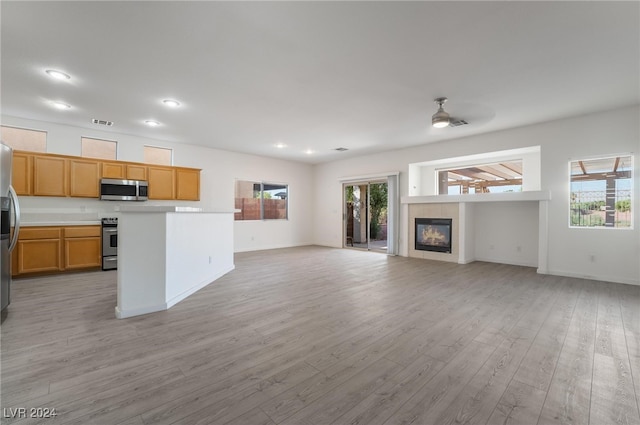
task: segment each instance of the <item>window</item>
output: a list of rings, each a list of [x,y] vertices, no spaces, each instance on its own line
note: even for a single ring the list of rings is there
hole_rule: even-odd
[[[172,149],[168,148],[164,148],[151,146],[144,146],[144,163],[163,165],[172,165],[173,153]]]
[[[286,220],[288,217],[288,185],[282,184],[250,181],[236,180],[235,195],[235,208],[241,211],[235,214],[235,220]]]
[[[607,228],[632,228],[632,177],[633,159],[631,155],[593,159],[570,161],[570,227]]]
[[[81,157],[87,157],[104,159],[117,160],[117,142],[113,141],[83,137],[81,139]]]
[[[443,170],[438,170],[438,194],[448,194],[498,193],[505,192],[517,192],[522,191],[522,160],[517,160],[490,164],[476,165],[459,168]]]
[[[14,149],[35,152],[46,152],[46,146],[47,132],[7,126],[1,126],[0,138],[3,143]]]

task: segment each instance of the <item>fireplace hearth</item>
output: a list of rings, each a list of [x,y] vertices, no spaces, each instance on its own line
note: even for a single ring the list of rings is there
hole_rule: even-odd
[[[452,219],[444,218],[415,218],[415,250],[430,251],[448,253],[452,253]]]

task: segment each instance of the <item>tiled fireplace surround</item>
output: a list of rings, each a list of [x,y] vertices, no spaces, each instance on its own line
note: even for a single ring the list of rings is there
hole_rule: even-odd
[[[419,196],[407,196],[402,198],[402,204],[408,204],[408,229],[409,233],[408,244],[408,257],[451,262],[463,264],[475,261],[475,225],[474,212],[477,202],[518,202],[522,201],[527,203],[538,210],[538,273],[547,273],[547,209],[550,196],[549,192],[537,191],[526,192],[494,194]],[[445,253],[418,250],[415,249],[415,218],[452,218],[452,253]]]

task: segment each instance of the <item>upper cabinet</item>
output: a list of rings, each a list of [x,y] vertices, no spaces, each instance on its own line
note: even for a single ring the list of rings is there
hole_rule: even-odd
[[[175,194],[175,172],[173,167],[165,166],[157,166],[148,166],[148,178],[149,188],[148,186],[149,199],[166,200],[176,199]]]
[[[148,180],[147,173],[147,166],[140,164],[126,164],[126,178],[130,180]]]
[[[200,170],[195,169],[177,168],[175,169],[176,183],[176,199],[181,200],[194,200],[196,201],[200,199]]]
[[[38,196],[54,196],[63,197],[68,195],[67,176],[67,159],[60,157],[41,154],[33,155],[33,195]]]
[[[32,155],[24,152],[14,152],[13,156],[12,173],[12,185],[18,195],[33,195],[33,186],[32,173],[33,159]]]
[[[13,156],[12,183],[18,195],[99,198],[101,178],[144,180],[149,182],[149,199],[176,200],[200,200],[200,169],[154,165],[52,154],[18,151],[14,151]]]
[[[114,161],[112,162],[102,161],[101,178],[120,179],[126,179],[126,164],[119,162]]]
[[[84,159],[70,159],[69,164],[70,176],[69,180],[70,194],[71,197],[88,197],[95,198],[99,197],[100,192],[99,188],[100,172],[100,164],[98,160]]]

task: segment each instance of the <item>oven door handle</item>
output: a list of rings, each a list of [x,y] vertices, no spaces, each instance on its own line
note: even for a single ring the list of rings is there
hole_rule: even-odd
[[[103,233],[104,232],[112,233],[117,232],[117,229],[110,229],[107,228],[103,229]]]

